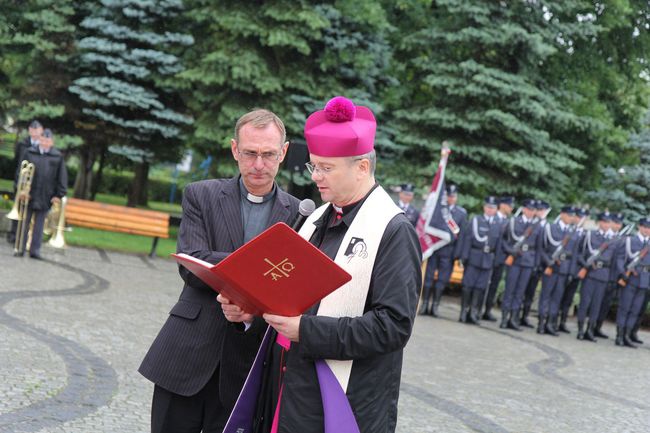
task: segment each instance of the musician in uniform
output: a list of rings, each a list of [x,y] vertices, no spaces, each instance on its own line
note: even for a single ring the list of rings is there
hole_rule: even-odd
[[[399,195],[398,207],[403,210],[406,217],[411,222],[414,227],[416,227],[420,214],[420,213],[411,203],[413,199],[414,195],[414,187],[411,183],[401,184]]]
[[[537,288],[539,284],[543,271],[543,263],[540,262],[539,266],[534,269],[532,273],[524,295],[522,318],[521,319],[521,325],[527,327],[531,328],[533,327],[528,320],[529,315]],[[547,223],[546,217],[550,211],[550,205],[548,202],[541,200],[536,200],[536,219],[541,228],[544,229]]]
[[[560,305],[560,322],[557,330],[564,333],[571,333],[566,324],[568,314],[578,287],[581,280],[577,277],[580,267],[578,260],[574,261],[570,272],[567,277],[567,284],[566,284]],[[586,219],[589,215],[588,209],[577,207],[575,215],[573,219],[573,224],[578,238],[578,242],[580,246],[578,252],[580,254],[586,232],[583,226]]]
[[[503,298],[501,328],[508,328],[520,331],[519,321],[524,294],[534,268],[538,266],[540,259],[539,249],[541,244],[541,228],[535,219],[536,209],[536,201],[532,199],[525,199],[523,203],[522,215],[511,218],[503,240],[503,247],[508,256],[506,260],[506,285]]]
[[[580,301],[578,309],[578,339],[595,342],[594,331],[607,285],[609,283],[611,268],[614,264],[615,245],[607,234],[611,223],[611,213],[606,211],[598,214],[598,229],[587,231],[579,258],[582,267],[579,272],[578,277],[583,280],[580,291]],[[585,329],[585,319],[589,319],[586,331]]]
[[[13,166],[15,170],[19,170],[22,162],[22,157],[26,149],[38,147],[43,132],[43,128],[41,124],[38,120],[33,120],[28,127],[28,136],[16,143],[14,150],[14,155]],[[12,220],[10,229],[7,233],[7,241],[12,244],[15,242],[18,220]],[[16,193],[15,188],[13,193]]]
[[[42,259],[40,252],[45,219],[53,203],[58,202],[65,196],[67,189],[67,173],[63,156],[60,151],[54,148],[54,138],[51,130],[45,128],[38,144],[24,150],[21,157],[21,161],[26,160],[34,164],[34,174],[32,180],[26,217],[25,221],[30,222],[34,216],[34,223],[32,231],[32,239],[30,247],[30,257],[34,259]],[[18,256],[22,256],[25,250],[30,224],[23,224],[24,231],[22,239],[22,244],[19,248]],[[18,181],[20,166],[15,174]]]
[[[542,279],[542,287],[538,307],[539,320],[537,329],[537,333],[541,334],[545,333],[555,336],[559,335],[555,329],[560,305],[568,276],[577,258],[580,237],[572,224],[577,209],[571,206],[565,206],[561,208],[559,220],[552,224],[545,224],[541,253],[541,261],[544,268]]]
[[[491,310],[495,304],[496,300],[497,291],[504,271],[506,255],[500,242],[495,253],[494,266],[490,280],[488,291],[485,298],[485,309],[482,318],[483,320],[494,321],[498,320],[491,314]],[[504,196],[499,199],[498,209],[495,216],[496,222],[500,227],[500,239],[502,239],[508,226],[508,220],[512,213],[514,205],[514,197],[510,196]]]
[[[462,294],[461,309],[459,321],[464,323],[479,324],[479,315],[485,292],[490,280],[490,276],[494,265],[495,253],[498,248],[500,240],[501,226],[496,218],[497,206],[497,197],[489,196],[484,200],[483,215],[475,215],[461,238],[460,258],[464,266],[464,271],[462,283]]]
[[[459,250],[459,245],[458,240],[462,234],[467,221],[467,211],[462,207],[457,205],[458,191],[457,185],[449,184],[446,189],[448,212],[443,215],[447,223],[446,229],[450,235],[450,242],[434,252],[428,260],[427,265],[424,282],[423,299],[420,314],[429,314],[437,318],[440,301],[445,288],[448,284],[453,270],[455,260],[458,256]]]
[[[639,220],[639,229],[636,235],[625,238],[623,247],[618,250],[617,262],[623,275],[620,302],[616,318],[617,326],[616,345],[636,348],[631,339],[631,334],[639,317],[643,314],[644,300],[650,288],[650,218],[646,217]]]

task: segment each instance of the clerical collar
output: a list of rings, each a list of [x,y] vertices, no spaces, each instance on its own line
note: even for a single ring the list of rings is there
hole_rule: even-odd
[[[243,198],[245,198],[250,202],[256,204],[260,204],[268,201],[272,199],[275,193],[276,188],[274,183],[272,190],[267,194],[263,196],[257,196],[249,192],[246,188],[241,177],[240,177],[239,181],[240,189],[241,194]]]

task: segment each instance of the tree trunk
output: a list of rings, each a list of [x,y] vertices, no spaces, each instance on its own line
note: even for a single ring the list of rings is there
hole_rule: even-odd
[[[104,166],[105,166],[105,160],[107,151],[106,147],[102,147],[99,157],[99,165],[97,173],[96,173],[94,182],[92,183],[91,194],[91,200],[94,201],[97,193],[101,185]]]
[[[80,148],[79,159],[80,159],[79,168],[75,179],[74,188],[74,197],[81,199],[88,199],[90,196],[92,185],[92,170],[96,156],[95,148],[85,145]]]
[[[132,207],[139,205],[147,206],[148,184],[148,177],[149,165],[146,161],[142,163],[138,163],[135,167],[135,174],[129,190],[127,206]]]

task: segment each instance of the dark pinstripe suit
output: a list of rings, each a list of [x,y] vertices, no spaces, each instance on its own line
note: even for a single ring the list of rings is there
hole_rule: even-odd
[[[227,323],[216,298],[216,293],[186,269],[181,267],[180,274],[185,283],[179,299],[145,357],[139,369],[141,374],[162,388],[183,396],[191,396],[201,391],[219,366],[219,395],[221,402],[229,413],[233,406],[251,365],[266,327],[265,321],[258,318],[247,332],[243,333],[243,325]],[[240,203],[239,176],[231,179],[207,180],[190,184],[185,188],[183,202],[183,214],[176,250],[212,263],[217,263],[243,244],[243,231]],[[271,212],[269,225],[279,221],[288,222],[297,213],[298,200],[278,188]]]

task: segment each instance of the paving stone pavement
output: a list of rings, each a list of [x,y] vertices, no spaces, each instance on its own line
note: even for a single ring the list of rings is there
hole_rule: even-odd
[[[12,432],[69,433],[108,432],[149,432],[149,411],[153,385],[137,373],[137,367],[178,296],[181,285],[176,266],[172,261],[88,249],[70,248],[63,251],[44,250],[47,262],[13,257],[10,246],[3,243],[0,250],[0,433]],[[616,347],[611,339],[592,343],[576,341],[575,335],[558,337],[540,336],[530,330],[519,332],[500,330],[493,322],[478,327],[457,323],[458,306],[451,298],[441,308],[443,319],[418,316],[413,336],[406,349],[399,406],[398,433],[459,432],[650,432],[650,332],[640,333],[647,343],[637,350]],[[614,335],[611,323],[605,331]]]

